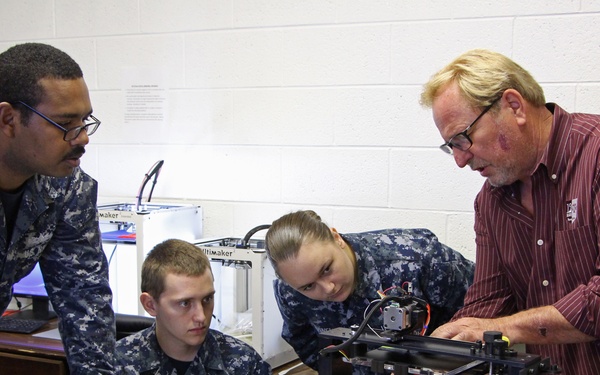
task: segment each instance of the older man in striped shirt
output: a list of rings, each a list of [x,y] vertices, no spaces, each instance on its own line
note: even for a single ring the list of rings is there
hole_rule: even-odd
[[[469,166],[487,179],[475,201],[475,224],[477,251],[475,279],[465,298],[465,306],[454,316],[453,321],[435,330],[433,336],[470,341],[482,339],[482,332],[489,330],[502,331],[512,344],[527,343],[527,351],[549,357],[563,369],[562,375],[599,375],[600,367],[600,116],[567,112],[556,104],[546,103],[542,88],[527,71],[503,55],[488,50],[473,50],[465,53],[434,75],[424,87],[420,103],[432,109],[434,121],[445,142],[440,148],[454,157],[458,167]]]

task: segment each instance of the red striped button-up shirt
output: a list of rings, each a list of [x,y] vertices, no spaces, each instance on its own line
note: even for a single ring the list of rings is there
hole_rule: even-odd
[[[486,182],[475,200],[475,225],[477,248],[475,281],[465,297],[465,307],[455,315],[455,319],[466,316],[490,318],[509,315],[530,308],[553,304],[576,329],[599,339],[590,343],[554,345],[529,345],[526,351],[548,357],[564,369],[562,375],[600,375],[600,130],[600,115],[569,114],[557,105],[549,104],[548,108],[554,113],[552,132],[547,149],[532,179],[532,188],[534,213],[532,218],[520,203],[518,184],[496,188]]]

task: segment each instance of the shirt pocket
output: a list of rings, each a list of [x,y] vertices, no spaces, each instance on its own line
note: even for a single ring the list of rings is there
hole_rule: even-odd
[[[562,297],[570,292],[578,286],[587,284],[592,276],[597,274],[598,250],[597,236],[593,226],[587,225],[570,230],[555,232],[555,254],[554,254],[556,273],[556,283],[560,294],[558,298]]]

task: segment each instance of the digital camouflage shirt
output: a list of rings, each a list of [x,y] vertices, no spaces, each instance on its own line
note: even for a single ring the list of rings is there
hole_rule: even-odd
[[[117,374],[164,375],[271,375],[271,367],[251,346],[240,340],[215,330],[210,329],[196,356],[184,374],[178,374],[168,356],[163,352],[158,343],[155,332],[156,325],[151,326],[142,331],[119,340],[116,345],[117,367]]]
[[[426,229],[388,229],[376,231],[341,235],[355,252],[358,268],[358,284],[352,295],[344,302],[330,302],[313,300],[304,296],[281,280],[274,280],[275,297],[283,318],[282,336],[294,349],[302,361],[316,370],[318,362],[318,332],[339,327],[349,327],[354,324],[359,325],[363,322],[365,311],[371,302],[380,298],[376,291],[383,291],[391,287],[401,287],[404,282],[411,282],[413,295],[428,302],[431,308],[431,320],[426,333],[430,333],[441,324],[448,321],[463,304],[463,299],[467,289],[472,283],[474,272],[474,263],[464,258],[461,254],[442,244],[432,232]],[[381,327],[383,316],[375,312],[370,321],[371,326]],[[354,374],[371,373],[366,367],[358,367],[354,369]]]
[[[0,311],[4,312],[10,302],[13,284],[28,274],[39,261],[51,302],[60,320],[59,327],[71,374],[113,374],[115,336],[113,311],[111,306],[112,296],[108,279],[108,266],[101,244],[96,204],[97,194],[97,182],[77,168],[70,177],[58,178],[43,176],[34,176],[25,184],[21,203],[9,245],[4,209],[0,202]]]

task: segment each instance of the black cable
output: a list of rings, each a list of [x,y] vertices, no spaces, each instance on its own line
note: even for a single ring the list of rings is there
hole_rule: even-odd
[[[252,236],[258,231],[270,228],[271,224],[263,224],[265,225],[261,225],[257,226],[249,231],[244,237],[241,241],[236,247],[239,248],[249,248],[248,244]]]
[[[151,189],[148,196],[147,202],[150,202],[156,183],[162,167],[164,163],[164,160],[159,160],[152,169],[149,175],[151,177],[154,173],[154,177]]]
[[[147,202],[150,202],[151,200],[152,195],[156,184],[159,173],[156,173],[154,176],[154,177],[150,191],[148,197]]]
[[[136,206],[136,210],[134,211],[138,211],[141,204],[142,197],[143,191],[149,179],[148,174],[145,174],[144,178],[140,187],[138,191]]]
[[[136,211],[138,211],[141,204],[142,197],[143,195],[143,191],[146,185],[150,180],[151,176],[155,176],[151,191],[149,196],[148,201],[149,202],[160,171],[164,163],[164,160],[159,160],[151,167],[149,171],[145,174],[139,189],[138,192],[137,198]]]
[[[351,338],[338,345],[334,346],[327,347],[319,351],[319,353],[321,356],[342,350],[350,345],[359,338],[359,337],[366,328],[371,317],[383,304],[389,301],[404,302],[407,298],[415,301],[425,307],[428,305],[424,300],[411,296],[410,297],[386,296],[379,301],[368,313],[363,321]],[[409,332],[413,330],[415,325],[413,325],[406,329],[400,332]]]
[[[17,307],[18,311],[21,311],[33,305],[33,303],[29,303],[28,305],[23,306],[21,302],[17,297],[13,295],[13,297],[15,300]]]

